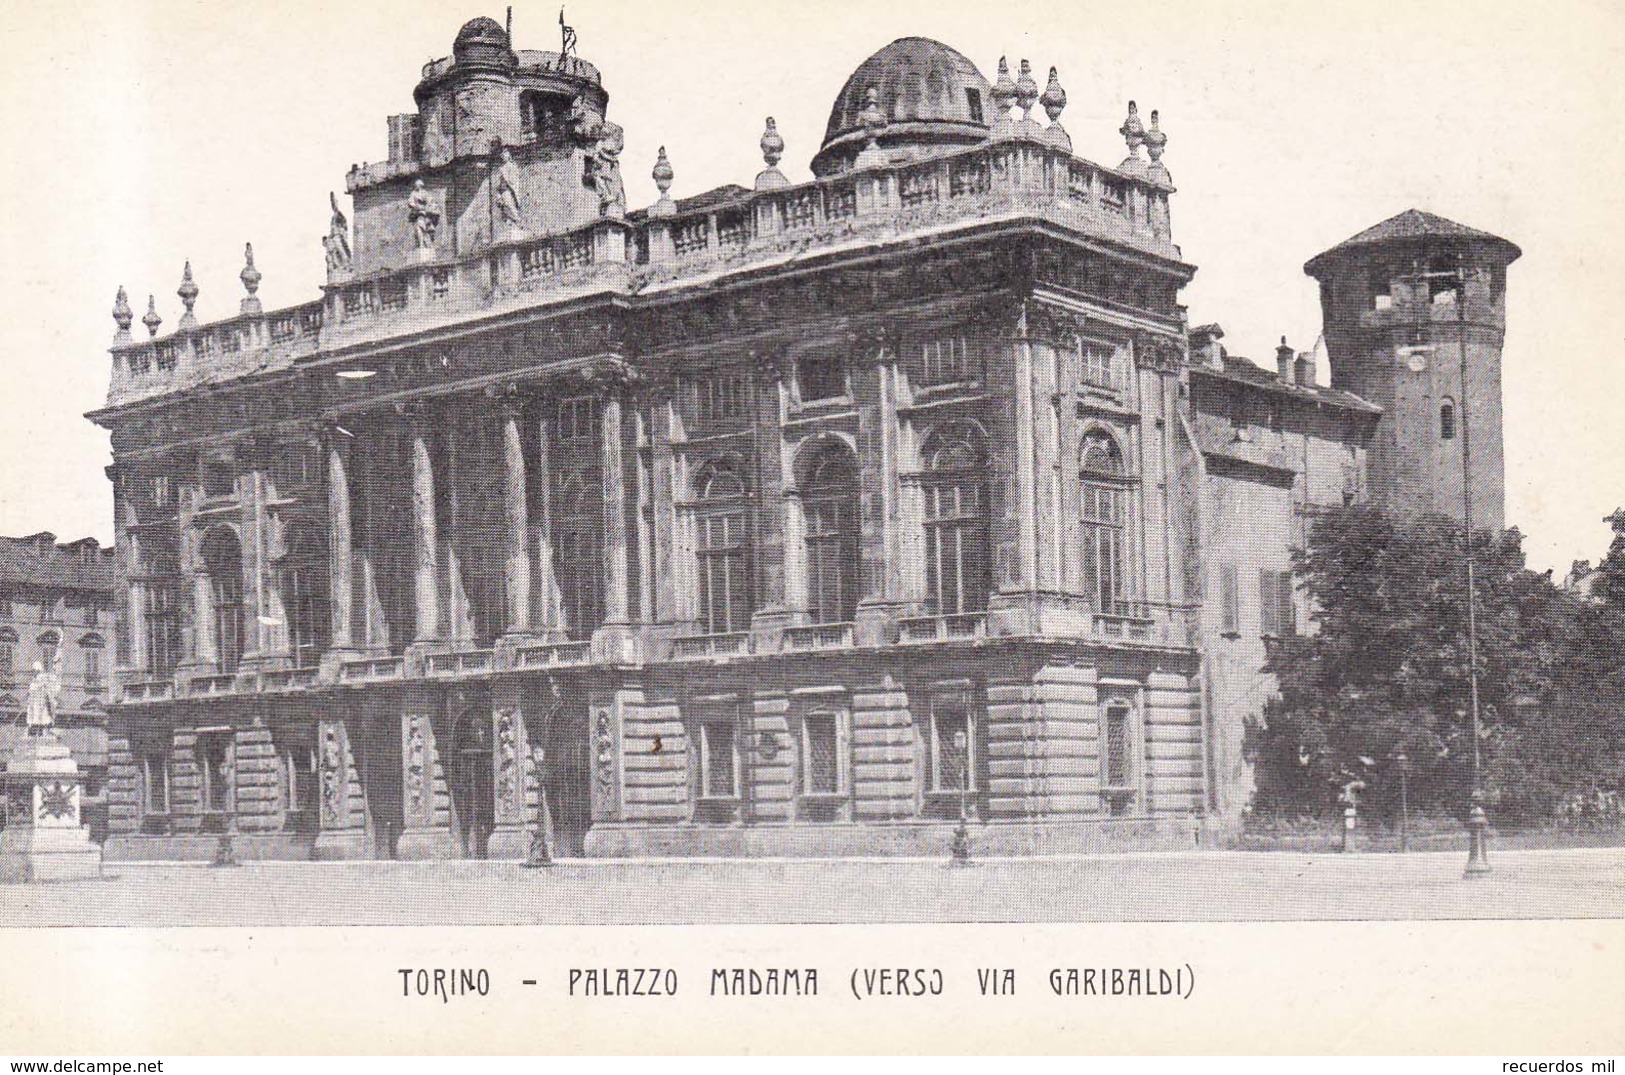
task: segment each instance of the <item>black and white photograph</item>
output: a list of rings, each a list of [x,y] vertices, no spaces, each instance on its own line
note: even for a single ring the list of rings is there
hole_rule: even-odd
[[[0,13],[8,136],[0,452],[0,943],[33,953],[220,937],[345,938],[363,1003],[444,993],[471,1012],[489,992],[569,1007],[583,997],[752,995],[878,997],[985,999],[1007,985],[1036,1021],[1062,997],[1239,999],[1224,961],[1183,959],[1168,938],[1285,923],[1319,932],[1267,934],[1296,960],[1385,922],[1419,930],[1417,973],[1483,984],[1449,1003],[1505,1037],[1436,1039],[1443,1054],[1505,1051],[1531,1012],[1492,976],[1560,974],[1474,941],[1469,971],[1436,962],[1454,939],[1570,924],[1599,973],[1538,1040],[1591,1056],[1625,1048],[1625,595],[1625,365],[1622,354],[1625,9],[1579,0],[1544,5],[1223,3],[810,5],[135,3],[94,2]],[[585,955],[629,926],[689,946],[714,928],[771,927],[772,947],[631,974]],[[434,926],[495,952],[546,936],[546,971],[366,965],[369,936],[399,948]],[[1089,926],[1139,928],[1171,955],[1129,971],[1034,949]],[[0,1031],[70,1056],[47,986],[0,984]],[[948,926],[1025,952],[979,979],[906,929]],[[992,1030],[968,1051],[1090,1051],[1086,1040],[1021,1041]],[[1326,1034],[1292,1038],[1299,1052],[1426,1051]],[[291,1039],[212,1037],[213,1052],[305,1052]],[[853,952],[874,940],[909,963],[866,980]],[[771,1038],[698,1037],[700,1052],[776,1051]],[[540,1051],[640,1050],[638,1042],[586,1037]],[[1179,1052],[1220,1049],[1196,1030]]]

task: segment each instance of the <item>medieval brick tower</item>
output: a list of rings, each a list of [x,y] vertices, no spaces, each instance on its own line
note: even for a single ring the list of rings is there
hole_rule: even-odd
[[[1334,388],[1346,390],[1382,407],[1384,412],[1369,451],[1369,487],[1374,501],[1403,514],[1463,516],[1463,480],[1471,480],[1473,526],[1497,530],[1504,526],[1504,476],[1501,387],[1501,349],[1504,336],[1506,268],[1522,254],[1517,245],[1498,237],[1413,208],[1366,230],[1308,261],[1304,270],[1320,282],[1324,330]]]

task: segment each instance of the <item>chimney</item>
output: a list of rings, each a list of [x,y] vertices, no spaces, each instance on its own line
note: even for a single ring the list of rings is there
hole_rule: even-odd
[[[1295,357],[1295,351],[1287,343],[1284,334],[1281,338],[1281,344],[1276,349],[1278,380],[1284,384],[1294,384],[1294,374],[1293,365]]]
[[[1315,358],[1315,354],[1312,350],[1298,353],[1295,363],[1295,380],[1298,385],[1311,388],[1315,386],[1317,379],[1317,364]]]
[[[1220,342],[1225,333],[1217,323],[1198,326],[1189,331],[1188,336],[1190,350],[1194,359],[1202,362],[1210,368],[1222,371],[1223,367],[1224,348]]]

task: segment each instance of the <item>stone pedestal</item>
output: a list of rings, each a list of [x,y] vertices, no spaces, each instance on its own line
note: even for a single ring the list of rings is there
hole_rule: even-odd
[[[29,735],[14,748],[4,777],[5,791],[10,807],[7,826],[0,834],[0,881],[11,883],[100,877],[102,849],[91,841],[80,815],[83,777],[66,746],[48,729],[41,735]]]

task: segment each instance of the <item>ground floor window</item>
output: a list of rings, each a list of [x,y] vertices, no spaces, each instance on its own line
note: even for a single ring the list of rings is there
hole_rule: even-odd
[[[848,781],[844,744],[845,739],[842,715],[834,712],[821,711],[808,714],[803,721],[802,750],[802,784],[801,791],[804,796],[838,796],[846,793]]]
[[[229,732],[200,734],[197,743],[196,757],[201,784],[200,795],[203,811],[207,813],[228,813],[232,807],[231,768],[231,736]]]
[[[957,793],[974,791],[976,787],[973,716],[967,698],[961,691],[933,697],[930,715],[928,753],[928,787],[934,793]]]
[[[1100,750],[1103,806],[1108,813],[1116,817],[1137,812],[1139,800],[1135,736],[1136,726],[1132,706],[1124,699],[1113,699],[1106,704],[1102,718]]]
[[[143,812],[148,815],[167,815],[170,811],[169,758],[167,749],[159,747],[148,750],[143,754],[141,762],[141,773],[143,793]]]
[[[712,800],[733,800],[739,797],[739,782],[738,749],[735,721],[726,719],[705,720],[699,724],[700,798]]]

